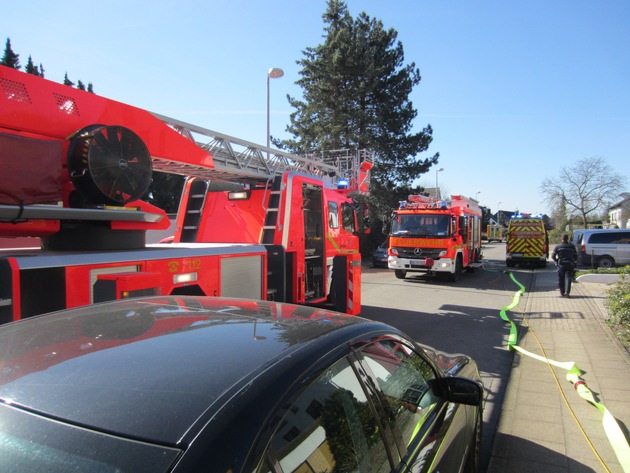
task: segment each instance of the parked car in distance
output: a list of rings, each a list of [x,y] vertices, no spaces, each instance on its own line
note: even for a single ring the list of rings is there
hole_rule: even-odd
[[[368,471],[379,472],[401,471],[414,464],[414,471],[458,472],[463,465],[475,472],[480,450],[483,389],[475,361],[464,355],[449,355],[421,345],[389,325],[326,310],[267,301],[186,296],[159,296],[110,302],[57,312],[0,326],[0,462],[6,471],[85,471],[146,473],[215,471],[234,472]]]
[[[387,239],[379,245],[373,252],[371,261],[372,263],[372,267],[381,267],[388,268],[388,253],[389,239]]]
[[[578,253],[578,264],[592,266],[598,268],[610,268],[616,266],[621,266],[630,264],[630,229],[594,229],[585,231],[579,235],[577,247]]]

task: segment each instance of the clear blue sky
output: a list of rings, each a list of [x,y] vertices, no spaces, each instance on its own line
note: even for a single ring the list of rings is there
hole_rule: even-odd
[[[543,178],[558,176],[561,169],[585,157],[602,156],[620,175],[630,177],[630,3],[626,0],[554,0],[504,1],[348,0],[348,9],[355,18],[362,10],[397,31],[404,48],[406,63],[415,62],[423,78],[410,97],[419,114],[414,125],[418,130],[431,123],[435,137],[427,155],[440,152],[439,186],[449,193],[476,196],[487,208],[528,212],[549,212],[538,192]],[[266,144],[266,71],[271,67],[284,68],[285,76],[271,81],[271,135],[283,137],[291,111],[285,95],[300,96],[302,90],[295,86],[303,49],[322,43],[325,0],[252,0],[154,1],[110,0],[106,2],[27,0],[19,2],[3,0],[0,17],[0,41],[9,37],[23,67],[31,54],[36,64],[43,63],[47,79],[61,82],[66,71],[72,81],[93,82],[95,93],[259,144]],[[427,187],[435,186],[435,168],[418,179]]]

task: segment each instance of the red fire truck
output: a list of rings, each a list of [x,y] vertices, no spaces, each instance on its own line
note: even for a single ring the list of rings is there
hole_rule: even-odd
[[[360,262],[357,220],[353,198],[368,191],[372,156],[366,151],[340,151],[305,158],[224,135],[8,68],[0,65],[0,239],[32,239],[36,248],[15,248],[0,250],[0,324],[55,310],[139,295],[191,294],[273,300],[318,306],[326,305],[351,314],[360,314]],[[171,244],[147,244],[147,231],[168,229],[170,222],[164,211],[142,200],[151,182],[154,170],[187,176]]]
[[[388,267],[394,270],[397,278],[404,279],[408,273],[419,272],[432,274],[455,282],[464,270],[473,270],[481,266],[482,253],[481,248],[481,210],[476,201],[460,195],[453,195],[448,201],[420,195],[410,195],[408,201],[401,202],[399,209],[395,211],[392,217],[389,248]]]

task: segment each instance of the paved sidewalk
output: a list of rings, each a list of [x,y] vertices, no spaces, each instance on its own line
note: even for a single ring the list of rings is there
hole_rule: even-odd
[[[580,397],[566,377],[566,371],[515,351],[514,359],[488,469],[488,473],[571,472],[624,472],[604,432],[602,415],[598,409]],[[519,304],[520,311],[516,308],[508,314],[518,327],[519,338],[518,345],[529,352],[560,362],[575,362],[583,373],[582,378],[593,393],[597,401],[605,406],[616,419],[627,436],[630,428],[630,356],[615,338],[604,320],[605,310],[603,305],[607,283],[581,282],[573,286],[571,298],[562,298],[557,287],[557,274],[551,271],[535,271],[532,289],[523,295]]]

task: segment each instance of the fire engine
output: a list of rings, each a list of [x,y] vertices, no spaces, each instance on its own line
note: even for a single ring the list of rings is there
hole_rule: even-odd
[[[408,201],[402,201],[392,217],[389,248],[388,267],[394,270],[397,278],[404,279],[408,273],[419,272],[432,274],[440,278],[456,281],[464,270],[473,271],[481,266],[482,253],[481,248],[481,210],[475,200],[459,195],[452,195],[449,201],[420,195],[410,195]]]
[[[3,176],[0,186],[0,238],[36,240],[35,248],[0,249],[0,324],[51,311],[139,295],[206,295],[261,299],[331,307],[352,314],[360,313],[361,258],[358,244],[358,225],[353,198],[368,192],[372,155],[364,150],[345,150],[304,157],[261,146],[11,69],[0,65],[0,160]],[[165,212],[143,200],[155,171],[187,176],[171,243],[147,244],[147,231],[168,229],[170,222]]]

